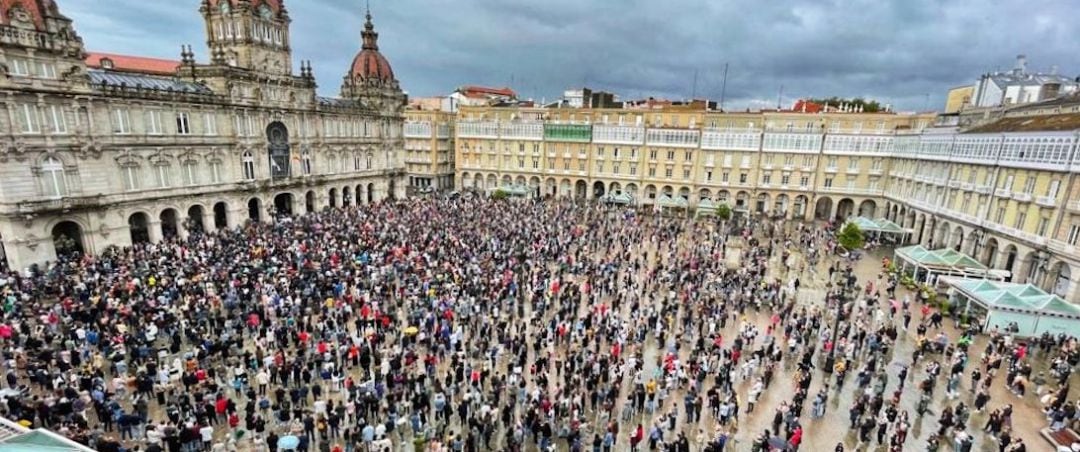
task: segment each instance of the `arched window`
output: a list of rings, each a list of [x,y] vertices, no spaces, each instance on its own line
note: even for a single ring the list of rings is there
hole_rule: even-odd
[[[243,176],[244,180],[255,180],[255,167],[254,158],[250,151],[245,151],[242,156],[242,160]]]
[[[68,195],[68,190],[66,178],[62,162],[52,156],[43,161],[41,168],[41,173],[44,195],[48,197],[62,197]]]
[[[353,155],[354,159],[354,171],[359,171],[362,169],[361,166],[361,158],[359,154],[355,154]]]

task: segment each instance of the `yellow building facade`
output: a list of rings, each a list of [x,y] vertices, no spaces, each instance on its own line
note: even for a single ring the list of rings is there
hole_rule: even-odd
[[[404,159],[410,188],[419,189],[427,188],[441,190],[451,190],[455,187],[454,178],[455,155],[453,127],[456,115],[450,112],[421,110],[405,110],[405,121],[403,130],[405,155]]]
[[[484,190],[511,185],[528,187],[534,195],[596,199],[608,194],[629,194],[638,205],[653,206],[663,195],[685,199],[691,210],[703,199],[730,205],[735,212],[807,220],[840,220],[857,215],[888,218],[912,230],[910,241],[934,248],[953,247],[993,267],[1010,271],[1013,282],[1030,282],[1072,300],[1080,301],[1079,274],[1070,269],[1080,264],[1077,246],[1080,235],[1080,143],[1077,132],[1045,130],[1011,117],[971,131],[932,127],[935,116],[882,113],[803,113],[791,112],[727,113],[672,109],[562,109],[474,107],[459,111],[455,142],[457,187]]]

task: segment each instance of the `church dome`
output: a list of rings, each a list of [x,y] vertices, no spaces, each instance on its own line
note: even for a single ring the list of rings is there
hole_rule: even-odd
[[[387,59],[379,52],[377,43],[378,33],[374,29],[370,13],[368,13],[362,34],[363,43],[361,51],[357,54],[352,63],[349,76],[354,79],[386,81],[394,81],[393,71]]]

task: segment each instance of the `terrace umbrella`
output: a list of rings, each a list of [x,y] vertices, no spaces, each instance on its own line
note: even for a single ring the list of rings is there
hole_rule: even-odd
[[[298,448],[300,441],[298,437],[294,435],[287,435],[281,437],[278,441],[277,446],[279,450],[294,450]]]

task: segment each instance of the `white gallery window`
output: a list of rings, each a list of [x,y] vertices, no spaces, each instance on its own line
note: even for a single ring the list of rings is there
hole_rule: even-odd
[[[29,67],[27,60],[19,58],[14,58],[10,60],[11,62],[10,70],[12,75],[19,76],[30,76]]]
[[[304,150],[302,154],[301,166],[302,174],[305,175],[310,175],[312,171],[311,160],[310,152],[308,150]]]
[[[51,63],[45,62],[39,62],[38,67],[38,71],[37,75],[39,78],[52,79],[57,79],[55,66]]]
[[[41,168],[42,179],[44,195],[48,197],[62,197],[68,195],[68,190],[66,178],[62,162],[52,156],[43,161]]]
[[[242,157],[243,177],[244,180],[255,180],[255,168],[254,157],[250,151],[244,152]]]

